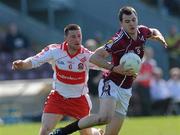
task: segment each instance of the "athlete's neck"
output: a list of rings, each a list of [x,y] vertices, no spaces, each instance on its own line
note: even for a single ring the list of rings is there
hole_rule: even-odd
[[[129,34],[130,36],[133,40],[137,40],[137,33],[133,33],[135,34]]]
[[[68,50],[67,50],[70,55],[73,55],[77,53],[78,51],[78,49],[73,48],[69,46],[68,45]]]

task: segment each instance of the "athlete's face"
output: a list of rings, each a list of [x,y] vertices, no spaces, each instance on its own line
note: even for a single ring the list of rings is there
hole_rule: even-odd
[[[126,32],[131,35],[136,34],[137,33],[137,29],[138,21],[137,16],[133,13],[130,15],[123,14],[122,19],[121,25]]]
[[[75,49],[76,50],[80,48],[82,43],[82,35],[81,30],[71,30],[67,33],[69,34],[65,37],[65,41],[69,44],[68,45],[71,49]]]

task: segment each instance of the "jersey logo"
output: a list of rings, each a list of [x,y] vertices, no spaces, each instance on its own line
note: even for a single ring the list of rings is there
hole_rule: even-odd
[[[113,44],[113,40],[109,40],[105,45],[105,49],[107,49],[111,48]]]
[[[106,95],[106,96],[110,96],[111,95],[110,92],[110,88],[109,81],[105,81],[107,82],[104,82],[104,87],[103,85],[101,96]]]
[[[85,83],[86,77],[86,71],[79,72],[75,72],[66,70],[59,69],[56,65],[55,67],[56,71],[56,78],[61,82],[62,82],[66,84],[71,84],[73,85]]]
[[[87,60],[86,57],[83,57],[80,61],[83,63]]]
[[[106,44],[113,44],[113,40],[109,40]]]
[[[64,65],[66,64],[62,61],[57,60],[59,61],[56,62],[60,65]]]
[[[48,45],[47,47],[44,48],[44,51],[48,51],[49,49]]]
[[[83,70],[84,68],[84,64],[83,63],[79,63],[78,66],[78,70]]]
[[[142,36],[140,39],[141,41],[145,41],[144,37]]]

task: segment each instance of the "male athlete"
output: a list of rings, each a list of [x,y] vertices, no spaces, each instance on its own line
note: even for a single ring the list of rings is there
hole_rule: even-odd
[[[98,91],[99,89],[100,105],[100,111],[96,114],[92,114],[81,119],[63,128],[56,129],[56,133],[51,133],[51,135],[65,135],[70,134],[78,130],[84,129],[90,127],[98,125],[107,124],[106,127],[105,135],[118,135],[123,123],[125,116],[126,116],[130,98],[132,94],[132,84],[135,76],[136,76],[132,69],[128,70],[124,70],[122,65],[119,65],[119,61],[124,54],[130,52],[136,53],[138,55],[142,58],[144,54],[144,45],[147,39],[153,39],[162,43],[166,48],[167,45],[165,40],[161,33],[157,29],[151,28],[145,27],[147,26],[138,25],[138,20],[137,13],[134,8],[130,7],[124,7],[119,10],[119,15],[118,15],[121,27],[119,31],[103,46],[97,49],[93,55],[91,56],[90,61],[98,66],[109,70],[110,72],[100,81]],[[112,58],[111,64],[105,59],[109,56],[113,57]]]
[[[40,135],[48,135],[56,125],[63,117],[63,115],[70,116],[78,120],[88,115],[89,115],[91,107],[91,102],[88,93],[87,83],[88,77],[89,68],[92,66],[94,69],[93,64],[89,64],[89,58],[92,53],[81,45],[82,39],[82,35],[80,26],[73,24],[69,24],[64,28],[65,40],[62,44],[52,44],[43,49],[40,53],[32,57],[30,57],[24,60],[18,60],[14,61],[12,67],[14,70],[29,69],[38,67],[47,62],[52,65],[54,71],[53,78],[53,88],[46,100],[42,117],[42,125],[40,129]],[[95,133],[98,135],[99,131],[95,129],[91,130],[90,128],[88,129],[84,129],[80,131],[82,135],[91,135]]]

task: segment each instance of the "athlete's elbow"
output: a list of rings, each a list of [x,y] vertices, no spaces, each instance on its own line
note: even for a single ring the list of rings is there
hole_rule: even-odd
[[[99,125],[106,124],[110,123],[110,122],[112,118],[111,116],[107,115],[103,116],[99,116],[97,120],[97,122]]]

